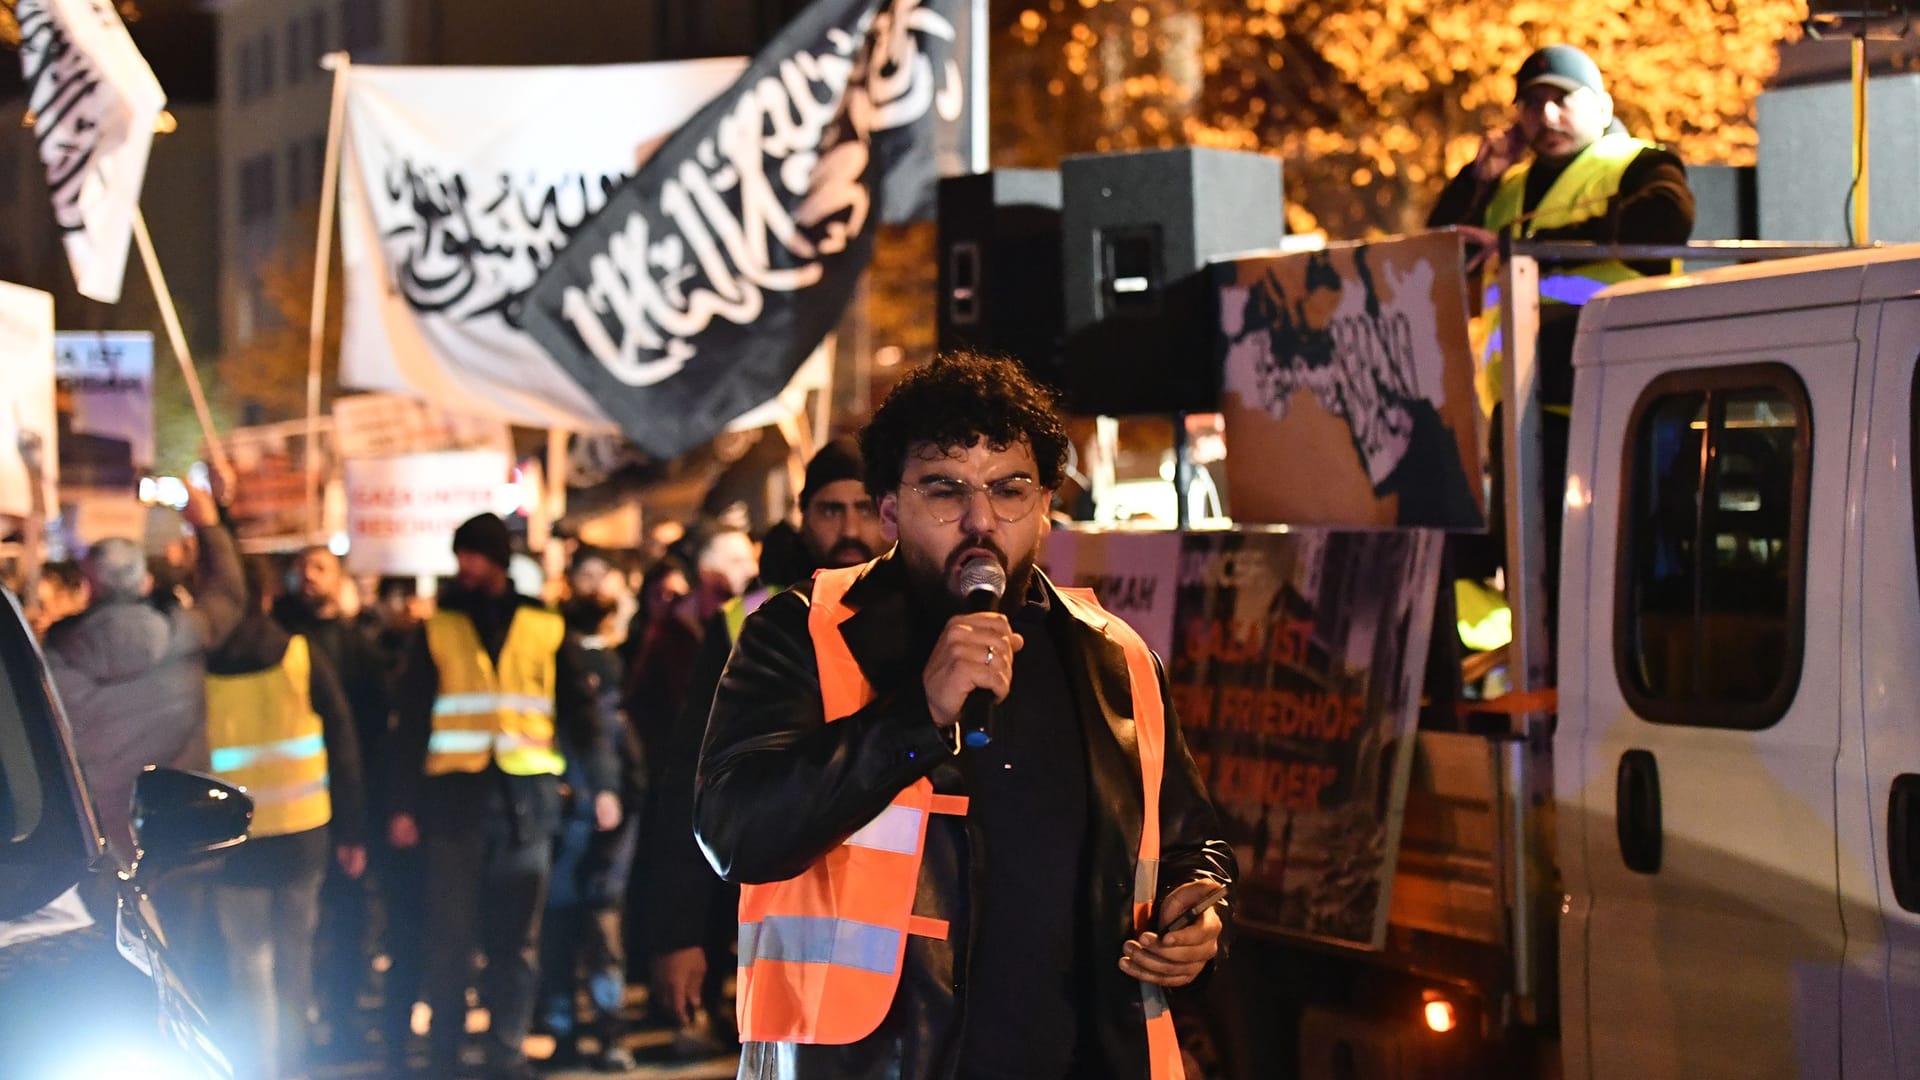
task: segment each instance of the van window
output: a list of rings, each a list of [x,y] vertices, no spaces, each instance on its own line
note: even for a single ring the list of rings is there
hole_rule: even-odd
[[[1616,667],[1628,703],[1643,717],[1656,722],[1749,729],[1767,728],[1783,715],[1797,689],[1802,655],[1804,557],[1812,428],[1804,386],[1786,365],[1764,364],[1669,374],[1651,383],[1636,406],[1624,455],[1615,636]]]

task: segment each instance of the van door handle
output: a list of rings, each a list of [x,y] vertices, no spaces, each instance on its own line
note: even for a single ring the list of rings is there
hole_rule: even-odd
[[[1624,864],[1632,871],[1650,875],[1658,873],[1661,868],[1663,839],[1660,789],[1657,763],[1650,751],[1630,750],[1621,756],[1617,774],[1616,799],[1616,820],[1618,840]]]
[[[1902,774],[1893,778],[1889,798],[1887,829],[1890,877],[1896,900],[1903,909],[1920,913],[1920,774]]]

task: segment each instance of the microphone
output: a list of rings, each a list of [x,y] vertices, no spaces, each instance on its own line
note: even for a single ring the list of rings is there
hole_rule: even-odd
[[[981,555],[970,559],[961,566],[958,585],[964,614],[986,613],[995,609],[1006,589],[1006,575],[998,561],[989,556]],[[958,722],[964,745],[971,748],[982,748],[992,741],[994,705],[992,692],[980,687],[968,693]]]

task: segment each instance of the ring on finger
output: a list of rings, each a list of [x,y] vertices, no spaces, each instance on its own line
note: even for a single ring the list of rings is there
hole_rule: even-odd
[[[991,645],[987,646],[986,663],[990,665],[994,662],[995,654],[995,647]]]

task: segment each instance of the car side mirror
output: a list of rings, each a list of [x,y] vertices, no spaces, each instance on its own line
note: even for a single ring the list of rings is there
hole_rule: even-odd
[[[162,767],[148,767],[136,780],[131,820],[139,855],[135,874],[159,875],[190,863],[196,856],[240,844],[247,838],[253,815],[254,801],[239,789],[206,775]]]

